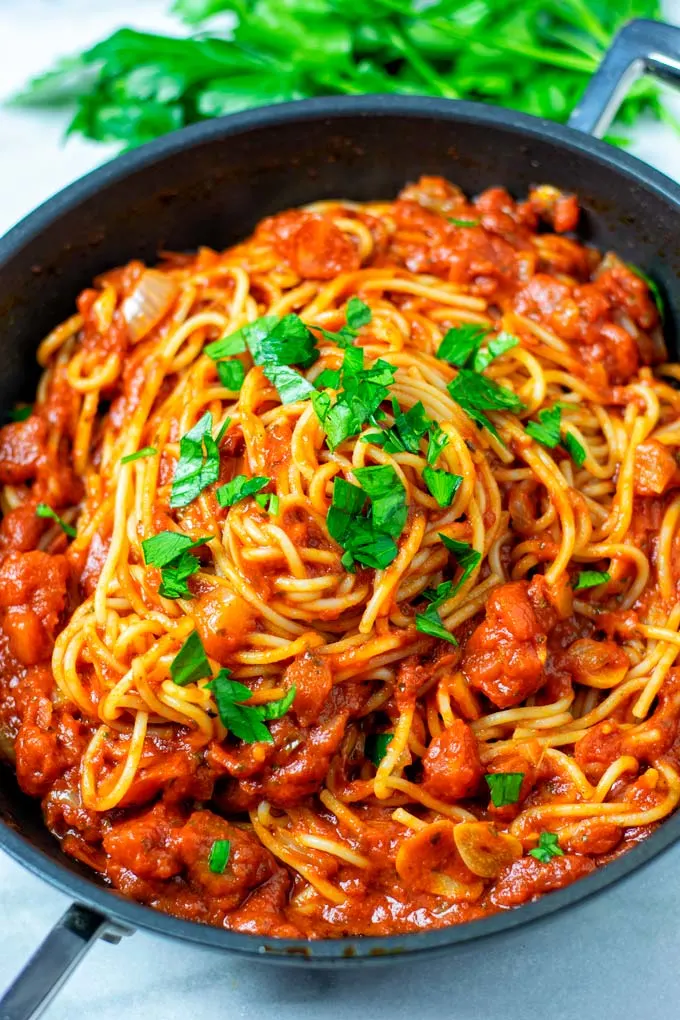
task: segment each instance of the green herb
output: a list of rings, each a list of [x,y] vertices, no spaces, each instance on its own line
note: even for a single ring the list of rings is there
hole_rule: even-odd
[[[393,733],[368,734],[365,741],[365,756],[378,768],[385,756],[389,745],[393,737]]]
[[[624,5],[598,0],[545,0],[541,4],[524,0],[438,0],[264,0],[176,0],[173,12],[198,30],[192,38],[156,35],[123,29],[78,56],[61,60],[55,69],[34,79],[15,101],[27,105],[53,107],[77,104],[70,130],[100,142],[116,141],[130,147],[184,125],[259,105],[332,93],[416,93],[483,101],[566,122],[619,28],[631,18],[660,18],[659,0],[628,0]],[[620,110],[619,124],[629,126],[643,113],[661,119],[667,116],[659,101],[659,87],[645,79],[633,86]],[[226,10],[235,22],[227,31],[207,19]]]
[[[355,332],[372,321],[372,312],[369,306],[355,296],[352,296],[347,303],[346,314],[346,322],[349,329]]]
[[[245,378],[245,368],[237,358],[218,361],[216,366],[221,383],[226,389],[237,392],[240,390]]]
[[[490,329],[473,323],[468,323],[448,330],[443,339],[437,351],[437,357],[448,362],[457,367],[461,368],[467,365],[478,351],[483,341],[490,333]]]
[[[665,323],[665,305],[661,291],[656,281],[639,267],[628,262],[628,268],[636,275],[645,282],[652,296],[655,303],[662,323]]]
[[[463,228],[466,227],[476,227],[480,225],[480,219],[468,219],[451,217],[447,217],[448,221],[455,226]]]
[[[450,473],[444,470],[435,469],[427,465],[423,471],[423,478],[429,491],[440,506],[447,507],[451,505],[455,495],[463,480],[462,476]]]
[[[345,350],[341,372],[342,389],[337,394],[334,401],[327,391],[313,393],[311,400],[316,414],[326,434],[329,447],[333,450],[346,439],[358,433],[366,422],[376,424],[384,415],[379,406],[389,395],[389,387],[393,381],[396,369],[386,361],[379,359],[369,368],[364,368],[364,353],[362,348],[350,347]]]
[[[462,570],[461,576],[451,592],[451,595],[455,594],[463,585],[479,563],[481,559],[481,553],[473,548],[469,543],[461,542],[453,539],[443,533],[439,533],[440,538],[448,550],[454,557],[458,565]]]
[[[328,512],[327,523],[329,534],[345,551],[342,561],[346,569],[351,569],[355,561],[381,570],[394,560],[398,551],[394,539],[400,535],[406,521],[408,510],[406,505],[404,488],[394,469],[388,465],[379,465],[354,470],[361,487],[356,486],[341,478],[335,478],[332,504]],[[369,505],[368,513],[362,513],[367,500]]]
[[[609,572],[603,572],[590,570],[586,570],[579,573],[573,588],[575,591],[584,590],[609,582],[611,580],[611,576]]]
[[[280,504],[279,496],[274,493],[259,493],[254,496],[255,501],[260,507],[268,512],[272,516],[278,516]]]
[[[188,599],[194,597],[187,584],[187,579],[200,570],[200,562],[196,556],[192,555],[192,550],[210,541],[209,537],[193,540],[188,536],[177,532],[165,531],[141,542],[145,564],[161,568],[161,581],[159,587],[159,595],[172,599],[184,598]]]
[[[529,851],[529,855],[543,863],[548,863],[553,857],[562,856],[564,852],[559,845],[558,839],[558,835],[550,832],[544,832],[540,834],[538,846]]]
[[[137,460],[154,456],[158,453],[158,449],[148,446],[121,458],[121,464],[125,464],[133,462]]]
[[[443,450],[449,443],[448,437],[438,424],[431,423],[428,436],[428,447],[426,457],[427,461],[430,466],[434,466],[439,456]]]
[[[563,439],[562,444],[578,466],[582,466],[586,459],[586,450],[575,436],[570,433],[566,433]]]
[[[325,368],[318,376],[315,381],[315,389],[320,390],[325,388],[338,389],[340,385],[341,373],[340,369],[335,369]]]
[[[200,637],[197,631],[192,631],[173,660],[170,666],[171,677],[174,683],[181,686],[196,682],[213,674]]]
[[[476,351],[473,357],[472,364],[474,371],[481,372],[496,358],[519,345],[519,338],[511,334],[503,331],[496,336],[492,338],[488,343],[487,347]]]
[[[451,396],[468,415],[479,425],[498,438],[498,432],[483,412],[487,410],[508,410],[516,413],[524,409],[523,403],[513,392],[489,379],[470,370],[461,368],[456,377],[447,387]]]
[[[212,873],[219,874],[223,874],[227,865],[230,856],[231,844],[230,840],[224,839],[218,839],[213,842],[210,852],[208,861],[209,869]]]
[[[170,506],[174,508],[188,506],[208,486],[218,480],[220,464],[218,443],[228,427],[230,420],[226,419],[217,438],[212,437],[213,424],[212,415],[208,410],[190,431],[180,438],[180,456],[175,469],[171,491]]]
[[[264,374],[277,389],[282,403],[286,404],[309,399],[312,394],[316,392],[315,387],[293,368],[286,366],[271,366],[264,369]]]
[[[246,686],[232,679],[230,671],[224,667],[206,687],[213,693],[221,721],[231,734],[248,743],[261,741],[273,744],[273,739],[268,729],[264,724],[264,720],[279,718],[286,713],[294,701],[296,690],[293,685],[284,697],[278,701],[255,706],[243,704],[251,698],[253,692]]]
[[[431,603],[422,613],[417,613],[415,617],[416,627],[418,631],[426,634],[446,641],[457,647],[458,641],[452,633],[447,630],[443,623],[439,612],[434,603]]]
[[[535,440],[545,446],[552,449],[560,445],[561,433],[561,409],[560,405],[555,406],[538,412],[539,423],[530,421],[526,423],[525,428],[526,433]]]
[[[18,422],[22,422],[28,419],[33,412],[33,408],[29,404],[24,406],[8,410],[7,416],[11,421]]]
[[[271,482],[270,478],[262,476],[254,476],[250,478],[244,475],[238,475],[215,491],[219,505],[223,507],[229,507],[242,500],[259,492]]]
[[[280,319],[275,316],[265,316],[245,325],[234,333],[225,336],[205,347],[204,352],[212,359],[218,361],[223,358],[249,350],[256,365],[265,366],[265,375],[271,367],[297,365],[307,368],[318,358],[313,335],[303,321],[293,312]]]
[[[392,403],[395,420],[392,427],[377,433],[369,433],[362,437],[362,442],[371,442],[383,448],[388,452],[403,452],[418,453],[420,448],[420,440],[434,423],[427,417],[423,404],[419,401],[406,412],[402,412],[397,401],[393,398]]]
[[[525,773],[510,772],[503,773],[486,774],[484,778],[489,788],[493,806],[498,808],[517,803],[519,798],[521,788]]]
[[[75,528],[64,521],[51,507],[44,503],[38,503],[35,512],[38,517],[43,518],[48,518],[54,520],[61,528],[66,535],[72,538],[76,537],[77,532]]]
[[[422,594],[425,599],[437,608],[454,595],[454,586],[452,581],[446,581],[439,584],[436,589],[425,589]]]

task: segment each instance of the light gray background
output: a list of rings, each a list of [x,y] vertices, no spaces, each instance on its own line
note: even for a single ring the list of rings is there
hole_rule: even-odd
[[[639,873],[571,910],[495,939],[457,948],[433,960],[330,972],[307,972],[239,961],[220,954],[138,933],[117,946],[97,944],[46,1013],[48,1020],[131,1020],[187,1020],[253,1018],[268,1020],[389,1020],[393,1018],[479,1020],[670,1020],[680,1016],[680,847],[676,847]],[[56,55],[74,52],[124,23],[151,30],[168,30],[174,25],[164,14],[167,4],[153,0],[0,0],[0,97],[18,88],[27,75],[41,71]],[[110,151],[76,139],[61,147],[65,118],[59,115],[0,110],[0,234],[44,198],[99,163]],[[0,988],[5,987],[68,904],[67,899],[0,854]],[[670,132],[652,124],[637,129],[633,151],[669,174],[680,178],[680,140]],[[665,7],[670,18],[680,24],[680,0],[669,0]]]

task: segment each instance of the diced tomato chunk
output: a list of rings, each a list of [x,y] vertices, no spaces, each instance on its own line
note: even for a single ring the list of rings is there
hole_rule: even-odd
[[[471,729],[464,721],[457,719],[431,742],[426,753],[422,760],[424,780],[423,785],[428,792],[439,799],[452,803],[460,799],[473,795],[479,784],[483,773],[476,739]]]

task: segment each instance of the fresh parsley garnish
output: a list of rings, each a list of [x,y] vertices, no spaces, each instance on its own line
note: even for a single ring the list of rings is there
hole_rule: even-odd
[[[449,329],[445,335],[437,351],[437,357],[459,368],[465,367],[479,349],[483,341],[491,332],[489,328],[472,323],[468,323]]]
[[[538,846],[529,851],[529,855],[543,863],[548,863],[553,857],[565,855],[559,844],[559,838],[557,834],[546,832],[540,834]]]
[[[230,840],[224,839],[218,839],[213,842],[210,852],[208,861],[209,869],[212,873],[219,874],[223,874],[225,870],[230,856],[231,844]]]
[[[223,507],[229,507],[242,500],[259,492],[271,482],[270,478],[263,476],[254,476],[250,478],[245,475],[238,475],[215,491],[219,505]]]
[[[394,469],[388,465],[378,465],[354,470],[360,486],[354,485],[341,478],[335,478],[332,504],[328,511],[327,524],[329,534],[345,551],[342,562],[346,569],[352,569],[355,561],[367,566],[382,569],[394,560],[398,551],[394,539],[400,535],[406,522],[408,510],[406,504],[404,487]],[[363,511],[368,502],[368,511]]]
[[[77,531],[73,526],[65,522],[51,507],[42,502],[37,504],[35,511],[36,515],[41,518],[51,519],[55,521],[66,535],[72,538],[76,537]]]
[[[326,368],[321,371],[315,381],[315,389],[322,390],[326,388],[337,389],[340,387],[341,375],[341,370]]]
[[[525,773],[514,772],[486,774],[484,778],[489,788],[493,806],[497,808],[517,803]]]
[[[457,541],[442,533],[439,533],[439,537],[448,550],[454,557],[458,565],[462,569],[462,573],[459,579],[455,584],[451,592],[451,596],[455,594],[462,586],[480,562],[481,558],[481,553],[473,548],[469,543]]]
[[[33,412],[33,408],[29,404],[24,406],[11,409],[7,412],[7,416],[11,421],[18,422],[22,422],[28,419]]]
[[[426,457],[427,461],[430,466],[434,466],[438,458],[441,453],[449,443],[449,438],[437,423],[432,422],[428,434],[428,447]]]
[[[403,452],[418,453],[420,448],[420,440],[434,424],[427,416],[423,404],[419,401],[406,412],[402,412],[397,401],[393,397],[392,402],[394,417],[394,425],[376,433],[368,433],[362,437],[362,442],[378,445],[390,453]]]
[[[483,411],[491,410],[506,410],[516,413],[524,409],[524,405],[518,396],[505,387],[499,385],[492,380],[471,370],[460,368],[456,377],[447,387],[449,393],[454,400],[477,424],[486,429],[499,439],[497,431]]]
[[[415,616],[416,630],[423,633],[446,641],[456,646],[458,645],[457,639],[444,625],[438,610],[433,602],[426,609]]]
[[[278,495],[274,493],[257,493],[254,497],[257,504],[269,514],[276,517],[279,513],[280,500]]]
[[[434,469],[428,465],[424,468],[422,476],[430,493],[441,507],[446,507],[450,506],[463,480],[462,476],[456,475],[444,470]]]
[[[213,693],[221,721],[231,734],[247,743],[262,742],[273,743],[273,738],[263,721],[279,718],[285,714],[291,706],[295,697],[296,689],[293,685],[284,697],[278,701],[257,705],[243,704],[252,697],[252,691],[246,686],[232,679],[230,671],[224,667],[206,687]]]
[[[342,388],[333,399],[327,390],[311,394],[315,412],[326,434],[329,447],[333,450],[346,439],[358,433],[366,422],[376,424],[384,415],[379,406],[389,395],[389,387],[393,381],[396,368],[380,358],[369,368],[364,368],[364,352],[362,348],[350,347],[345,350],[340,376]]]
[[[299,365],[306,368],[315,362],[318,357],[313,336],[309,328],[298,315],[291,313],[280,319],[276,316],[265,316],[245,325],[238,330],[206,346],[203,351],[215,361],[249,350],[255,364],[263,366],[266,376],[270,366]]]
[[[137,460],[151,457],[156,455],[158,451],[155,447],[147,446],[121,458],[121,464],[125,464],[133,462]]]
[[[573,588],[575,591],[584,590],[609,582],[611,580],[611,576],[609,572],[587,570],[579,573]]]
[[[232,358],[218,361],[216,366],[221,383],[228,390],[237,392],[240,390],[245,378],[245,369],[242,363],[236,358]]]
[[[212,671],[199,634],[194,630],[187,638],[170,665],[171,678],[176,685],[183,686],[211,676]]]
[[[460,227],[474,227],[479,226],[481,221],[478,219],[470,219],[451,217],[447,217],[448,221],[455,226]]]
[[[512,334],[503,331],[489,341],[487,347],[478,349],[474,354],[472,361],[473,370],[479,373],[483,371],[496,358],[519,345],[519,338]]]
[[[455,594],[454,589],[453,581],[446,581],[439,584],[436,589],[425,589],[422,593],[423,597],[436,608],[437,608]]]
[[[563,439],[562,444],[575,462],[579,467],[583,465],[586,459],[586,450],[575,436],[570,433],[566,433]]]
[[[283,404],[287,404],[309,399],[316,389],[306,378],[293,368],[288,366],[270,366],[264,369],[265,375],[275,387]]]
[[[377,768],[380,764],[385,756],[389,745],[393,737],[393,733],[380,733],[378,734],[370,734],[366,737],[365,744],[365,755]]]
[[[665,323],[665,306],[663,297],[660,289],[655,280],[639,267],[634,264],[628,263],[628,268],[636,275],[645,282],[652,296],[657,308],[662,323]]]
[[[562,412],[559,404],[551,408],[538,411],[538,422],[528,421],[525,426],[526,433],[535,440],[548,448],[553,449],[559,445],[561,440],[561,418]]]
[[[219,444],[230,423],[230,418],[225,420],[216,439],[212,436],[213,421],[211,412],[207,411],[196,424],[180,440],[180,456],[175,469],[171,491],[170,506],[174,508],[188,506],[208,486],[218,480],[220,467]]]
[[[334,332],[319,326],[312,327],[319,332],[327,339],[338,346],[346,348],[353,343],[361,327],[373,321],[371,308],[354,295],[347,303],[346,314],[346,324],[338,331]]]
[[[177,532],[165,531],[141,542],[145,565],[158,567],[161,571],[161,582],[159,586],[159,595],[172,599],[194,597],[188,587],[187,580],[200,569],[200,562],[196,556],[192,555],[192,550],[210,541],[209,537],[193,540],[188,536]]]

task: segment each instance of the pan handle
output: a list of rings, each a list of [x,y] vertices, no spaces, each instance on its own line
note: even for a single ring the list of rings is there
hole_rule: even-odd
[[[115,943],[131,932],[114,925],[107,917],[79,904],[72,904],[40,945],[21,972],[0,1000],[0,1020],[34,1020],[41,1015],[85,954],[98,938]]]
[[[621,29],[588,86],[580,102],[572,114],[568,124],[574,128],[596,137],[603,137],[631,85],[644,74],[650,74],[680,88],[680,28],[645,19],[638,19],[630,22]]]

